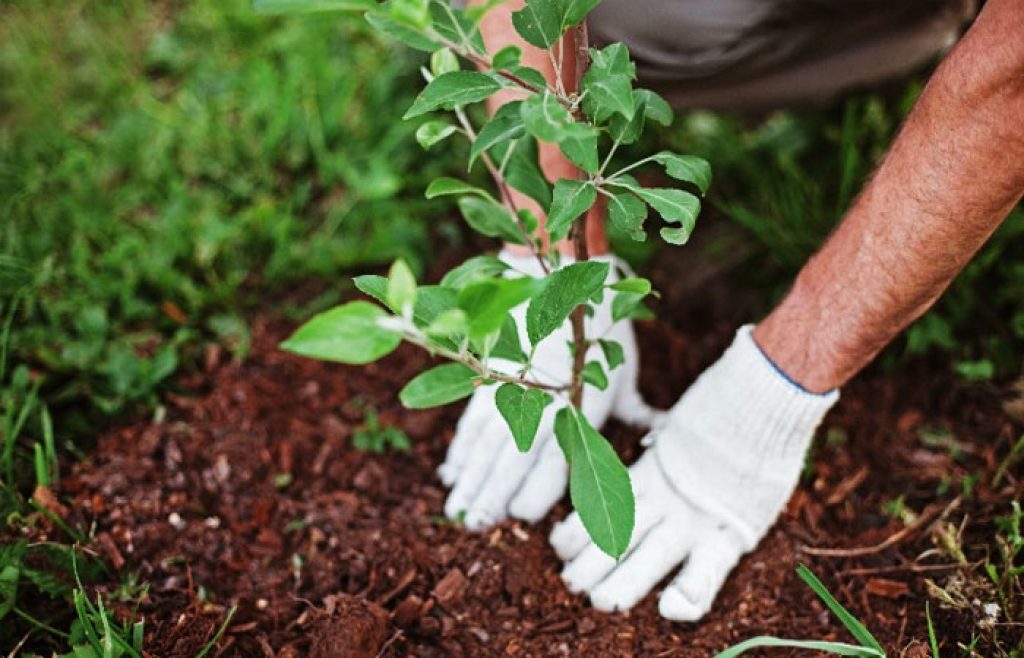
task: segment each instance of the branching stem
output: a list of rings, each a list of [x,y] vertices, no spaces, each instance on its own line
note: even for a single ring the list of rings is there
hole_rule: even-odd
[[[432,342],[419,331],[408,329],[402,331],[403,339],[432,353],[466,366],[478,373],[482,378],[505,383],[511,383],[528,387],[559,393],[569,390],[570,386],[549,384],[517,375],[510,375],[492,371],[482,362],[473,355],[452,350]]]
[[[511,190],[504,178],[501,171],[497,168],[487,152],[483,152],[480,157],[498,187],[505,202],[510,208],[514,220],[524,240],[525,245],[530,249],[545,274],[551,273],[549,265],[519,216],[519,210],[513,198]],[[462,108],[457,106],[454,111],[468,138],[472,143],[476,138],[476,133]]]
[[[578,409],[582,406],[583,390],[582,372],[585,366],[588,343],[585,334],[585,305],[579,305],[572,312],[570,316],[573,338],[573,367],[570,388],[570,397],[572,406]],[[577,91],[589,64],[588,41],[586,22],[570,29],[575,50],[575,84]],[[587,212],[573,224],[572,234],[575,258],[578,263],[589,259],[587,240]],[[575,120],[582,122],[586,120],[579,106],[572,107]],[[555,72],[561,78],[561,70]]]

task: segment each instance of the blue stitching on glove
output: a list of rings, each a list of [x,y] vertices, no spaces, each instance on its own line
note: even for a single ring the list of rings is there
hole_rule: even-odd
[[[833,389],[823,393],[816,393],[808,390],[781,369],[764,351],[753,338],[751,330],[749,336],[751,341],[757,350],[774,371],[784,380],[804,394],[817,397],[825,397],[830,396],[838,389]]]

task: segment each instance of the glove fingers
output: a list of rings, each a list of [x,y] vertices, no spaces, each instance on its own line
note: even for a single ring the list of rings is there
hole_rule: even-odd
[[[693,546],[692,525],[690,521],[682,521],[674,518],[665,521],[648,532],[636,548],[599,584],[591,590],[591,601],[595,608],[608,612],[630,609],[673,569],[679,565]]]
[[[573,512],[564,520],[554,525],[549,540],[559,558],[565,561],[575,558],[589,542],[589,537],[577,514]]]
[[[465,526],[471,530],[481,530],[507,518],[509,502],[520,488],[536,461],[539,454],[544,446],[535,444],[528,453],[519,452],[511,435],[506,432],[504,439],[488,457],[495,465],[468,508],[465,519]]]
[[[451,443],[448,449],[445,460],[438,468],[438,474],[443,484],[450,487],[456,480],[489,421],[494,416],[493,409],[493,396],[488,395],[483,391],[479,391],[474,395],[458,423]]]
[[[445,514],[449,519],[456,520],[462,513],[467,511],[489,475],[494,464],[500,441],[507,438],[504,422],[500,417],[492,417],[478,436],[474,437],[472,450],[462,467],[452,490],[445,504]]]
[[[509,515],[532,523],[540,520],[564,494],[568,478],[568,466],[556,441],[549,437],[545,440],[536,463],[509,504]]]
[[[666,618],[677,621],[697,621],[709,611],[716,595],[743,553],[742,542],[736,534],[726,527],[718,526],[699,537],[682,571],[662,593],[659,600],[659,612]]]
[[[616,568],[619,562],[605,553],[593,543],[589,543],[562,571],[562,579],[572,592],[590,591]],[[636,547],[642,543],[648,533],[661,521],[662,516],[657,506],[637,500],[636,521],[630,544],[625,553],[627,557]]]

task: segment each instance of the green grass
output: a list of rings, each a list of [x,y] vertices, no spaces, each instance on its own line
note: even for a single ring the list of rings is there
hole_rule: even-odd
[[[0,280],[7,310],[20,290],[10,349],[14,362],[27,364],[44,379],[41,394],[52,407],[80,404],[114,415],[137,403],[152,403],[154,391],[189,357],[189,348],[209,339],[245,346],[243,312],[260,304],[268,293],[313,277],[336,282],[353,266],[383,262],[402,254],[415,265],[424,262],[427,223],[450,214],[443,203],[422,200],[425,183],[448,166],[445,156],[425,158],[411,136],[416,126],[397,121],[418,87],[416,54],[380,42],[356,19],[257,17],[244,2],[192,2],[172,12],[162,3],[25,2],[6,3],[0,13],[0,211]],[[55,413],[58,429],[67,429],[68,415]]]
[[[46,523],[46,512],[31,503],[36,485],[51,486],[59,474],[58,460],[81,455],[102,425],[157,404],[175,372],[194,363],[206,344],[219,342],[243,358],[250,341],[245,316],[314,279],[326,305],[347,292],[350,272],[402,257],[419,271],[429,259],[429,233],[458,237],[449,203],[422,198],[429,179],[458,172],[459,155],[445,145],[425,155],[412,138],[417,125],[398,121],[422,84],[416,70],[422,56],[374,36],[360,21],[325,15],[276,18],[255,15],[247,0],[196,0],[188,3],[9,0],[0,5],[0,508],[8,535]],[[834,224],[885,149],[919,87],[913,83],[903,96],[857,95],[835,110],[778,114],[753,125],[706,113],[690,113],[658,138],[667,146],[708,157],[716,173],[709,202],[745,232],[756,246],[748,266],[770,295],[778,295]],[[1024,343],[1024,213],[1017,212],[941,301],[888,357],[942,351],[971,378],[1019,371]],[[111,627],[108,613],[84,592],[104,570],[68,546],[18,541],[0,544],[0,636],[50,636],[49,650],[66,650],[68,635],[90,620],[97,639],[118,634],[136,650],[133,626]],[[70,543],[87,538],[73,527],[57,528],[52,537]],[[370,433],[367,448],[400,441]],[[76,554],[84,585],[77,587],[70,567]],[[84,617],[72,628],[77,601]],[[629,243],[641,257],[650,247]]]

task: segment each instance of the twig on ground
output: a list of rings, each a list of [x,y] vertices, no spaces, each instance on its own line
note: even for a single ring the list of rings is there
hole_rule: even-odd
[[[880,543],[872,546],[845,549],[831,548],[800,547],[800,551],[808,555],[819,557],[835,557],[842,558],[859,557],[878,553],[897,545],[909,539],[925,528],[929,526],[935,521],[945,517],[960,504],[961,498],[959,496],[946,505],[936,504],[926,509],[916,521],[895,533]]]

